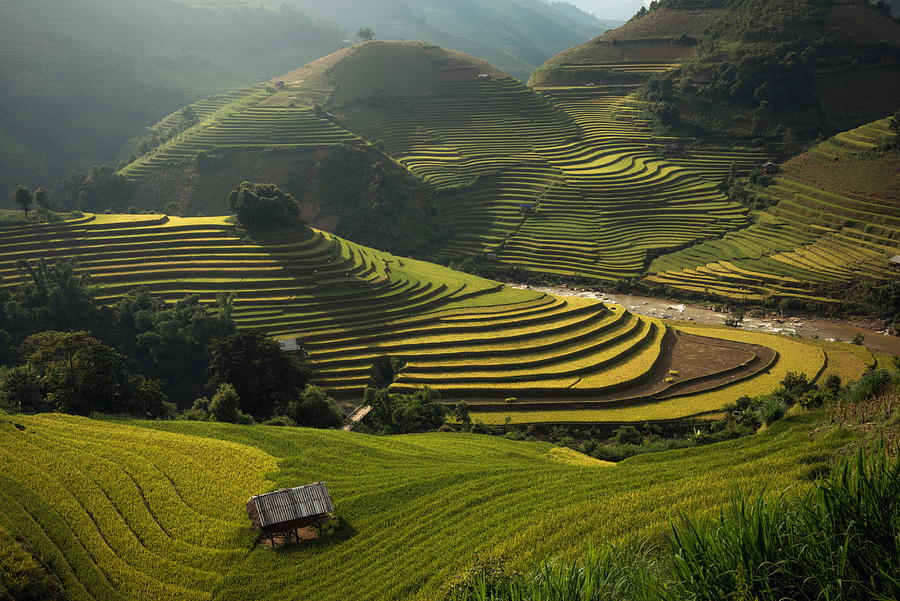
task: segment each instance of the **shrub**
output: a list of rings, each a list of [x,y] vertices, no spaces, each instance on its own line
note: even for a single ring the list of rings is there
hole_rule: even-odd
[[[50,409],[49,403],[45,402],[42,393],[38,374],[28,365],[8,368],[0,368],[0,408],[10,413],[34,413],[46,411]]]
[[[785,396],[791,399],[795,399],[810,391],[815,389],[815,385],[808,380],[806,374],[800,374],[790,371],[780,383],[782,390],[780,395]]]
[[[225,422],[239,424],[248,424],[253,422],[252,418],[240,411],[240,399],[234,387],[228,383],[221,383],[209,403],[208,408],[209,416],[212,421]]]
[[[239,223],[244,226],[251,229],[266,229],[299,227],[305,224],[300,215],[300,207],[296,200],[273,184],[265,184],[253,183],[244,181],[229,193],[228,200],[230,209],[236,216]]]
[[[261,425],[272,426],[292,427],[297,425],[296,421],[291,418],[287,416],[275,416],[265,422]]]
[[[860,379],[847,393],[845,400],[851,403],[857,403],[867,398],[876,396],[883,393],[891,386],[895,384],[900,376],[882,369],[867,372]]]
[[[628,425],[624,425],[614,431],[611,438],[611,442],[615,444],[627,444],[640,445],[642,442],[642,437],[639,431],[634,426]]]
[[[776,421],[780,420],[786,413],[788,408],[787,404],[780,398],[774,395],[768,395],[761,400],[756,410],[759,421],[766,425],[770,425]]]
[[[286,412],[287,416],[301,426],[317,428],[339,428],[343,423],[343,416],[337,408],[333,399],[327,396],[322,388],[315,386],[307,386],[297,399],[288,404]]]

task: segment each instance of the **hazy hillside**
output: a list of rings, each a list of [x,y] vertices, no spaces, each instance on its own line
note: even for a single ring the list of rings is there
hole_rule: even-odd
[[[646,97],[654,102],[660,124],[676,132],[696,136],[752,139],[780,137],[789,129],[801,137],[814,138],[820,133],[832,134],[893,113],[900,93],[900,25],[886,12],[866,2],[836,2],[793,0],[702,1],[663,0],[614,31],[555,56],[531,77],[532,85],[563,85],[567,83],[609,79],[608,64],[628,62],[665,63],[673,70],[655,77],[645,89]]]
[[[344,27],[353,35],[361,27],[371,27],[379,40],[420,40],[468,53],[490,61],[514,76],[525,79],[533,68],[563,49],[582,42],[605,29],[604,24],[595,18],[572,7],[562,10],[537,0],[357,0],[290,0],[290,4],[305,12],[332,20]]]
[[[567,0],[580,9],[590,13],[601,19],[608,19],[625,21],[631,18],[640,8],[647,4],[642,0]]]
[[[48,185],[74,168],[84,169],[100,162],[114,162],[124,142],[169,112],[201,96],[262,80],[340,47],[342,36],[335,25],[324,25],[294,11],[277,12],[256,7],[222,12],[194,8],[169,0],[75,0],[60,2],[53,0],[0,0],[0,83],[0,192],[7,203],[9,187],[17,184]]]

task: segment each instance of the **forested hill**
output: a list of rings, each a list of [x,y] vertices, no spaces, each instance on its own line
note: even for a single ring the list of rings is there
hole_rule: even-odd
[[[849,129],[893,113],[900,93],[900,26],[885,3],[874,5],[865,1],[807,0],[662,0],[641,11],[623,27],[555,56],[532,76],[532,85],[570,84],[576,76],[585,81],[609,81],[607,66],[618,63],[655,63],[673,67],[666,73],[652,76],[645,91],[648,99],[658,103],[661,124],[681,133],[702,137],[726,135],[729,139],[774,138],[789,130],[805,139]]]

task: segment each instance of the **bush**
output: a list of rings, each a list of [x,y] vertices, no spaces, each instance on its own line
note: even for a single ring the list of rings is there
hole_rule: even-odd
[[[377,431],[384,434],[396,434],[433,431],[443,425],[448,408],[436,402],[439,398],[439,392],[427,387],[408,395],[390,394],[387,390],[367,388],[363,402],[373,407],[367,419]]]
[[[228,383],[221,383],[209,403],[208,410],[210,420],[214,421],[241,424],[249,424],[253,423],[253,418],[240,411],[240,399],[234,387]]]
[[[269,426],[273,426],[292,427],[297,426],[296,421],[291,418],[287,416],[276,416],[262,423],[264,425]]]
[[[788,406],[782,399],[775,395],[766,395],[760,402],[756,410],[759,421],[766,425],[770,425],[779,420],[787,413]]]
[[[307,386],[298,398],[288,404],[286,412],[287,416],[301,426],[316,428],[340,428],[343,423],[343,416],[337,408],[334,399],[328,397],[322,388],[315,386]]]
[[[887,391],[889,387],[895,384],[900,378],[897,374],[880,369],[867,372],[860,379],[847,393],[845,400],[851,403],[858,403],[865,399],[879,395]]]
[[[44,400],[38,375],[32,368],[26,365],[7,368],[0,368],[0,408],[9,413],[35,413],[47,411],[51,408]]]
[[[611,442],[620,445],[628,444],[635,445],[640,445],[642,442],[642,437],[639,431],[634,426],[628,425],[624,425],[614,431],[611,438]]]
[[[292,196],[282,191],[273,184],[259,184],[245,181],[230,192],[228,199],[230,210],[235,214],[239,223],[250,229],[295,228],[306,224],[301,217],[299,205]]]
[[[781,387],[780,396],[789,398],[790,402],[808,392],[813,390],[817,387],[807,379],[806,374],[798,374],[790,371],[780,383]]]

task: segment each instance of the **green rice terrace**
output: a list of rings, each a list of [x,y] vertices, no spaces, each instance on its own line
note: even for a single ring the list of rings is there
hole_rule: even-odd
[[[52,567],[70,601],[155,599],[167,601],[301,599],[326,601],[440,599],[447,586],[483,558],[502,558],[520,570],[548,556],[573,559],[591,544],[659,536],[679,514],[704,515],[727,502],[736,486],[744,490],[806,489],[810,476],[858,435],[846,430],[815,432],[821,421],[814,413],[781,420],[764,433],[716,445],[632,458],[614,466],[548,443],[526,443],[473,434],[435,434],[377,437],[347,432],[190,422],[106,422],[56,414],[0,417],[0,542],[21,536]],[[243,511],[249,495],[320,480],[327,483],[341,522],[335,533],[320,540],[275,550],[254,542],[256,535]]]
[[[879,280],[892,277],[886,260],[899,253],[894,229],[899,218],[896,199],[871,190],[860,191],[823,181],[819,175],[850,160],[873,161],[867,156],[889,132],[886,119],[837,136],[787,164],[771,186],[752,192],[776,206],[754,213],[727,199],[717,188],[735,166],[744,174],[766,158],[754,149],[684,146],[681,139],[655,137],[642,112],[643,105],[623,87],[587,84],[526,87],[482,61],[418,43],[370,43],[340,51],[272,83],[258,85],[204,100],[161,121],[154,129],[161,145],[125,168],[122,173],[137,181],[205,152],[211,154],[232,148],[320,148],[335,145],[372,143],[436,191],[439,218],[453,235],[432,257],[443,260],[472,255],[545,274],[609,281],[640,277],[678,291],[751,301],[774,297],[830,301],[822,286],[856,277]],[[615,68],[647,72],[672,68],[672,63],[623,63]],[[796,164],[821,165],[820,173],[791,175]],[[889,178],[891,165],[884,165],[880,177]]]
[[[434,256],[440,258],[480,255],[542,273],[610,281],[642,275],[650,257],[749,225],[747,212],[716,189],[716,184],[735,162],[744,170],[761,160],[761,154],[750,151],[689,150],[675,160],[664,159],[661,149],[673,140],[655,138],[629,95],[587,86],[533,90],[479,60],[419,43],[369,42],[326,57],[280,80],[204,101],[191,108],[197,122],[184,130],[184,114],[177,114],[155,126],[158,137],[167,141],[123,169],[122,173],[138,181],[159,169],[200,155],[230,148],[276,147],[284,149],[335,144],[377,143],[388,155],[437,192],[440,217],[453,236]],[[634,67],[645,73],[672,66],[646,64]]]
[[[889,155],[872,158],[864,154],[874,152],[882,141],[891,135],[888,118],[842,133],[812,148],[808,153],[788,162],[770,185],[752,191],[775,205],[758,213],[754,225],[727,234],[720,240],[709,241],[657,259],[651,264],[647,280],[679,290],[706,293],[728,298],[757,300],[772,296],[800,298],[829,301],[816,291],[819,286],[861,279],[881,280],[897,277],[888,268],[888,259],[900,253],[900,215],[897,192],[890,182],[900,166],[895,157]]]
[[[313,381],[339,397],[359,399],[368,383],[374,362],[389,356],[402,364],[391,390],[405,393],[427,385],[440,392],[445,403],[465,399],[482,421],[631,421],[664,420],[714,413],[733,397],[773,390],[788,372],[805,373],[813,379],[832,369],[859,373],[877,360],[864,348],[856,355],[811,346],[800,340],[722,329],[704,330],[686,323],[675,327],[593,299],[557,297],[536,291],[515,289],[425,262],[389,255],[310,228],[295,241],[269,244],[242,240],[229,218],[183,218],[158,215],[88,215],[65,222],[1,227],[0,242],[5,252],[0,267],[3,286],[15,286],[24,275],[17,269],[19,261],[74,259],[97,287],[99,302],[111,303],[138,286],[169,302],[193,293],[211,305],[219,293],[234,292],[233,317],[240,327],[259,329],[272,337],[298,341],[314,373]]]

